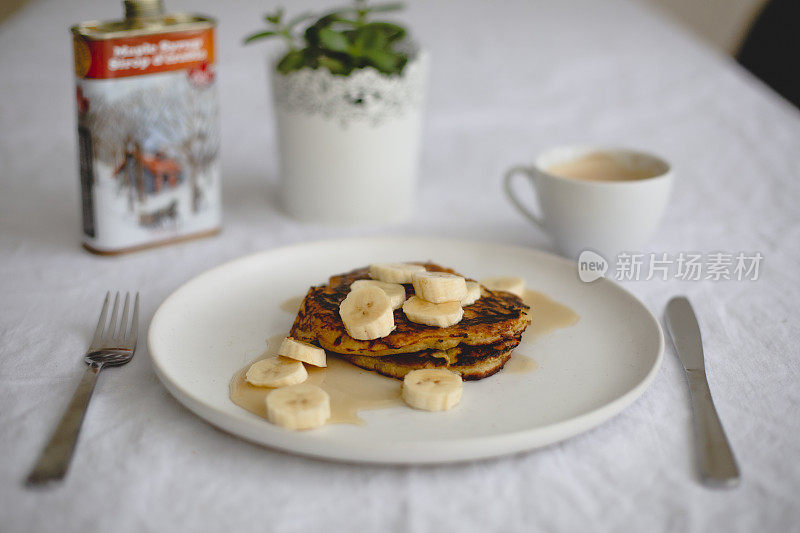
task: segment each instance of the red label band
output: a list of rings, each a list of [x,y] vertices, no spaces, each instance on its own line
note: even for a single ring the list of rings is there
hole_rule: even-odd
[[[201,29],[134,37],[103,40],[91,40],[75,37],[75,63],[77,77],[95,79],[118,78],[178,70],[214,63],[213,28]]]

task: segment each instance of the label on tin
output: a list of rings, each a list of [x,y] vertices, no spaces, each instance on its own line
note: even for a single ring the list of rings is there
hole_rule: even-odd
[[[98,40],[89,40],[76,36],[75,53],[76,74],[80,77],[94,79],[116,78],[172,71],[201,65],[214,63],[212,29],[203,29],[164,33],[154,35]]]
[[[142,36],[97,40],[74,36],[75,65],[77,81],[78,140],[83,212],[83,231],[86,244],[99,251],[116,251],[216,229],[220,225],[219,126],[213,48],[213,29],[206,28]]]

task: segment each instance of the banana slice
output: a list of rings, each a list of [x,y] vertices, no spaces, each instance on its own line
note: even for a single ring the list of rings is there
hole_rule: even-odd
[[[465,280],[462,276],[440,272],[412,272],[412,283],[414,287],[416,295],[423,299],[433,303],[441,303],[453,301],[460,302],[467,292]]]
[[[272,357],[255,362],[246,372],[246,381],[256,386],[263,387],[280,387],[302,383],[308,376],[307,372],[301,361],[295,361],[283,360],[277,357]]]
[[[291,337],[287,337],[282,342],[278,351],[278,355],[319,367],[326,367],[326,354],[323,349],[306,342],[297,340]]]
[[[470,305],[474,303],[481,298],[481,288],[479,283],[474,281],[466,281],[466,292],[465,296],[461,299],[461,303],[462,307]]]
[[[417,296],[413,296],[407,300],[403,305],[403,311],[410,321],[436,327],[444,328],[455,324],[459,322],[463,316],[463,309],[458,301],[437,304],[424,300]]]
[[[324,425],[331,415],[329,394],[317,386],[305,383],[280,388],[272,391],[266,396],[267,417],[270,422],[288,429],[299,430],[316,428]]]
[[[389,299],[393,309],[397,309],[401,307],[406,298],[405,289],[402,284],[385,282],[376,280],[356,280],[351,284],[350,289],[353,290],[369,286],[374,286],[379,288],[385,292]]]
[[[426,270],[424,266],[420,265],[403,263],[386,263],[384,264],[372,264],[369,268],[369,274],[371,278],[381,281],[392,283],[411,283],[411,274],[414,272],[421,272]]]
[[[395,329],[393,311],[389,298],[383,290],[377,287],[364,287],[351,291],[340,305],[339,314],[349,335],[353,338],[359,340],[371,340],[387,336]]]
[[[412,371],[405,375],[402,390],[402,398],[410,406],[417,409],[432,411],[441,411],[450,409],[459,403],[463,388],[461,376],[453,372],[442,369],[421,369]]]
[[[506,276],[504,277],[492,277],[481,280],[481,284],[485,286],[488,289],[494,291],[503,291],[510,292],[520,297],[522,297],[525,290],[525,282],[521,277]]]

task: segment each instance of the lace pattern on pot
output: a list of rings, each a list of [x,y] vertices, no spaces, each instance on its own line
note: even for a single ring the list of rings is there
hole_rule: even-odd
[[[335,76],[325,69],[303,69],[284,76],[273,71],[273,92],[276,105],[287,111],[321,116],[338,122],[344,127],[353,122],[366,122],[375,127],[388,120],[404,116],[421,105],[427,71],[427,56],[419,52],[406,66],[401,76],[387,76],[370,67],[355,71],[349,76]]]

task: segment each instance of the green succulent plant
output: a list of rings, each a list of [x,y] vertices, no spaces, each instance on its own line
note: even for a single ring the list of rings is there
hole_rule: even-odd
[[[245,38],[245,44],[266,38],[281,38],[289,49],[276,65],[277,72],[286,74],[306,68],[316,69],[324,68],[334,75],[348,76],[356,69],[371,67],[386,75],[401,74],[409,58],[398,46],[408,35],[404,27],[393,22],[373,20],[372,14],[398,11],[404,8],[402,3],[367,4],[367,0],[354,0],[354,5],[333,10],[322,15],[307,13],[285,20],[283,7],[264,17],[269,29],[251,34]]]

